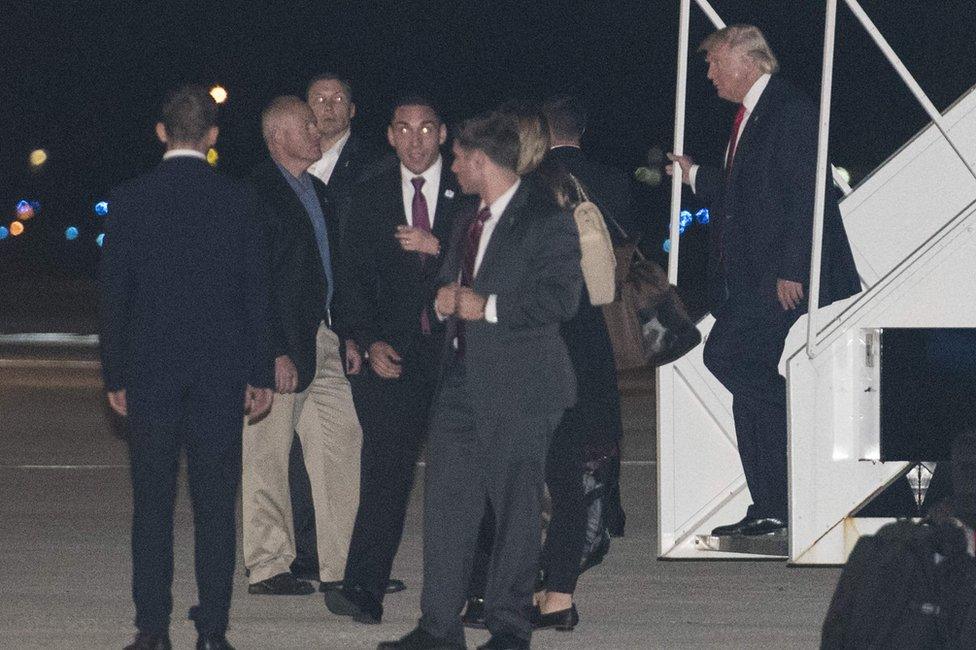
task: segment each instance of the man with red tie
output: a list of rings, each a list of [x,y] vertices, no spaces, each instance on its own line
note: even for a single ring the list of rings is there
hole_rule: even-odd
[[[668,155],[680,167],[682,178],[712,210],[708,271],[710,308],[716,320],[704,347],[704,364],[732,394],[737,445],[753,503],[741,521],[715,528],[713,535],[761,536],[786,529],[788,519],[786,386],[778,367],[790,328],[806,310],[806,295],[809,273],[816,171],[818,115],[817,106],[777,74],[779,64],[759,29],[750,25],[731,25],[708,36],[699,48],[706,53],[708,76],[722,99],[738,104],[722,168],[695,165],[689,156]],[[861,290],[833,186],[828,183],[825,211],[820,306],[845,298]]]
[[[495,515],[494,543],[485,598],[485,621],[492,638],[479,648],[495,650],[528,648],[532,630],[529,617],[540,548],[540,515],[546,453],[550,437],[565,409],[575,402],[575,375],[558,327],[578,308],[581,285],[579,235],[571,216],[555,206],[550,195],[530,179],[520,180],[516,172],[519,149],[517,123],[509,113],[493,113],[464,121],[455,137],[453,169],[464,192],[477,195],[481,203],[459,218],[437,280],[439,287],[433,307],[436,319],[447,321],[444,358],[430,426],[424,509],[424,582],[421,603],[422,616],[416,629],[399,640],[382,643],[378,648],[419,650],[465,648],[461,616],[478,530],[488,500]]]
[[[416,461],[425,436],[445,326],[431,314],[434,280],[442,258],[442,247],[451,232],[459,190],[439,151],[448,133],[433,102],[421,97],[407,97],[395,104],[387,134],[401,164],[365,178],[353,191],[346,221],[354,319],[349,329],[361,349],[367,352],[369,366],[351,380],[355,403],[363,429],[360,500],[342,587],[325,591],[326,604],[333,613],[350,616],[362,623],[380,623],[383,597],[387,593],[392,564],[399,544]]]

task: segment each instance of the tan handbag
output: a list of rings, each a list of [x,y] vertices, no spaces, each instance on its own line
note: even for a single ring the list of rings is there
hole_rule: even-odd
[[[616,292],[616,283],[615,274],[617,263],[610,234],[601,211],[589,198],[585,190],[574,175],[569,175],[577,192],[578,202],[573,211],[573,216],[580,235],[581,261],[582,273],[590,299],[591,304],[595,306],[607,305],[613,302]]]

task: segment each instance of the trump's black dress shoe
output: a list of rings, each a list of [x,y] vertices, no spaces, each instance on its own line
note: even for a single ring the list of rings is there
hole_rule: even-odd
[[[744,526],[756,520],[747,515],[736,523],[719,526],[713,529],[711,533],[712,536],[727,536],[740,534]]]
[[[468,598],[465,610],[461,618],[462,624],[466,627],[477,629],[483,629],[486,627],[485,622],[485,604],[483,598],[472,597]]]
[[[205,633],[199,635],[196,644],[196,650],[235,650],[225,638],[224,634]]]
[[[579,623],[579,615],[575,603],[568,608],[546,614],[542,614],[538,608],[534,608],[532,614],[531,621],[534,630],[553,629],[560,631],[572,631],[575,626]]]
[[[281,573],[265,580],[252,584],[248,585],[248,593],[254,595],[306,595],[314,593],[315,589],[311,583],[298,579],[290,573]]]
[[[787,523],[783,520],[776,518],[757,518],[751,520],[742,527],[740,534],[747,537],[757,537],[779,532],[784,531],[787,527]]]
[[[171,644],[169,636],[167,632],[154,633],[138,632],[133,642],[125,647],[124,650],[171,650]]]
[[[487,643],[477,646],[477,650],[528,650],[530,647],[530,640],[521,638],[511,634],[501,634],[499,635],[492,635]]]
[[[421,628],[417,627],[407,635],[396,641],[388,641],[378,644],[377,650],[466,650],[465,645],[456,643],[450,641],[433,635]]]
[[[354,621],[366,624],[377,624],[381,622],[383,611],[383,605],[374,596],[361,588],[355,587],[345,587],[335,590],[326,591],[324,597],[326,605],[330,612],[342,616],[351,616]]]

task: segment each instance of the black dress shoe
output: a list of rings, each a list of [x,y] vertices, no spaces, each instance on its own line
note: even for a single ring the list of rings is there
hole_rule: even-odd
[[[124,647],[124,650],[171,650],[171,643],[167,632],[153,633],[137,632],[134,642]]]
[[[456,643],[450,641],[433,635],[418,627],[399,640],[393,641],[382,642],[377,646],[377,650],[466,650],[465,645]]]
[[[248,585],[248,593],[256,595],[307,595],[315,592],[315,588],[309,582],[297,579],[290,573],[281,573],[262,581]]]
[[[711,533],[712,536],[727,536],[740,534],[744,526],[755,520],[747,515],[736,523],[719,526],[713,529]]]
[[[383,613],[383,606],[373,595],[358,587],[342,587],[342,588],[325,592],[325,603],[330,612],[342,616],[351,616],[354,621],[366,624],[377,624],[381,622]]]
[[[553,629],[560,631],[572,631],[579,622],[578,610],[574,604],[569,608],[546,614],[542,614],[537,608],[533,608],[532,619],[532,625],[534,630]]]
[[[328,581],[320,582],[318,588],[319,592],[324,593],[330,591],[334,591],[342,588],[344,582],[340,580],[338,581]]]
[[[740,534],[747,537],[757,537],[784,531],[787,527],[787,523],[783,520],[776,518],[757,518],[751,520],[741,528]]]
[[[196,650],[235,650],[228,642],[223,634],[206,633],[199,635],[196,644]]]
[[[385,593],[388,594],[396,593],[406,590],[406,585],[402,580],[389,578],[385,589]]]
[[[490,639],[487,643],[477,646],[477,650],[528,650],[530,647],[530,641],[511,634],[503,634],[499,635],[492,635]]]
[[[477,629],[486,629],[485,618],[485,604],[483,598],[472,597],[467,599],[466,608],[461,618],[462,624],[466,627]]]

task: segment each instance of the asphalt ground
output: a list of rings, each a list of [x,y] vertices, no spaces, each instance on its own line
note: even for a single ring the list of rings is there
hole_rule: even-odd
[[[120,648],[131,639],[133,611],[130,596],[129,530],[131,505],[126,449],[121,431],[104,406],[94,349],[7,347],[0,347],[0,635],[0,648]],[[656,560],[653,376],[648,372],[622,377],[625,428],[623,498],[628,517],[626,537],[615,539],[606,561],[581,577],[576,597],[582,621],[573,633],[540,632],[534,637],[533,648],[796,648],[817,646],[820,625],[839,572],[835,569],[793,569],[776,562],[664,562]],[[240,649],[277,648],[373,648],[378,641],[400,636],[416,625],[421,576],[421,465],[393,575],[407,582],[407,591],[387,597],[383,625],[363,626],[328,613],[320,596],[272,597],[249,596],[239,561],[229,639]],[[176,512],[176,562],[172,635],[175,648],[192,648],[196,635],[185,614],[196,599],[192,566],[192,521],[184,482]],[[484,631],[467,635],[471,647],[487,639]]]

